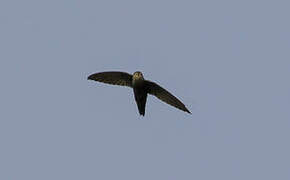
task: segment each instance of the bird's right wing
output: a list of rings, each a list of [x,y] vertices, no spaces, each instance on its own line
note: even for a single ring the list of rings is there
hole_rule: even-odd
[[[93,74],[89,76],[88,75],[88,80],[92,80],[101,82],[109,84],[116,85],[132,87],[132,75],[125,72],[121,72],[114,71],[110,72],[102,72]]]
[[[169,92],[168,91],[157,84],[153,82],[149,81],[145,81],[147,90],[149,94],[156,96],[158,98],[166,103],[191,114],[191,113],[185,106],[182,102]]]

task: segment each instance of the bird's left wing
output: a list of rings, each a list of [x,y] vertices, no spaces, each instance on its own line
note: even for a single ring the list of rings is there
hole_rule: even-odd
[[[169,92],[157,84],[153,82],[149,81],[145,81],[145,83],[147,90],[148,93],[155,96],[166,103],[171,105],[179,109],[189,113],[191,114],[191,112],[187,109],[183,103]]]
[[[89,76],[88,75],[88,80],[93,80],[109,84],[116,85],[132,87],[132,75],[128,73],[124,72],[110,71],[112,72],[102,72],[93,74]]]

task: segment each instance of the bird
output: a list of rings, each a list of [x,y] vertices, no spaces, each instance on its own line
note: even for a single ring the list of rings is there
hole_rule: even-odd
[[[145,114],[145,108],[148,94],[151,95],[155,96],[162,101],[181,110],[190,114],[192,114],[191,113],[182,102],[169,92],[165,89],[156,83],[148,80],[145,80],[143,74],[139,71],[134,72],[133,75],[130,74],[126,72],[114,71],[108,71],[106,72],[102,72],[96,73],[89,75],[87,79],[113,85],[126,86],[132,88],[133,88],[134,95],[140,116],[144,116]]]

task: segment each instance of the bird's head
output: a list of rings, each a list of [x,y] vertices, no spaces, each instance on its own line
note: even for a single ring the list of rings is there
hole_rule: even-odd
[[[141,72],[139,71],[137,71],[133,73],[133,79],[136,80],[144,80],[144,78]]]

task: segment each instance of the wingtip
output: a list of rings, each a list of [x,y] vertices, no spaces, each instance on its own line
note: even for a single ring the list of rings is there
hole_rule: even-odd
[[[187,108],[185,111],[186,112],[188,112],[186,113],[192,114]]]
[[[92,80],[92,75],[91,75],[87,77],[87,80]]]

